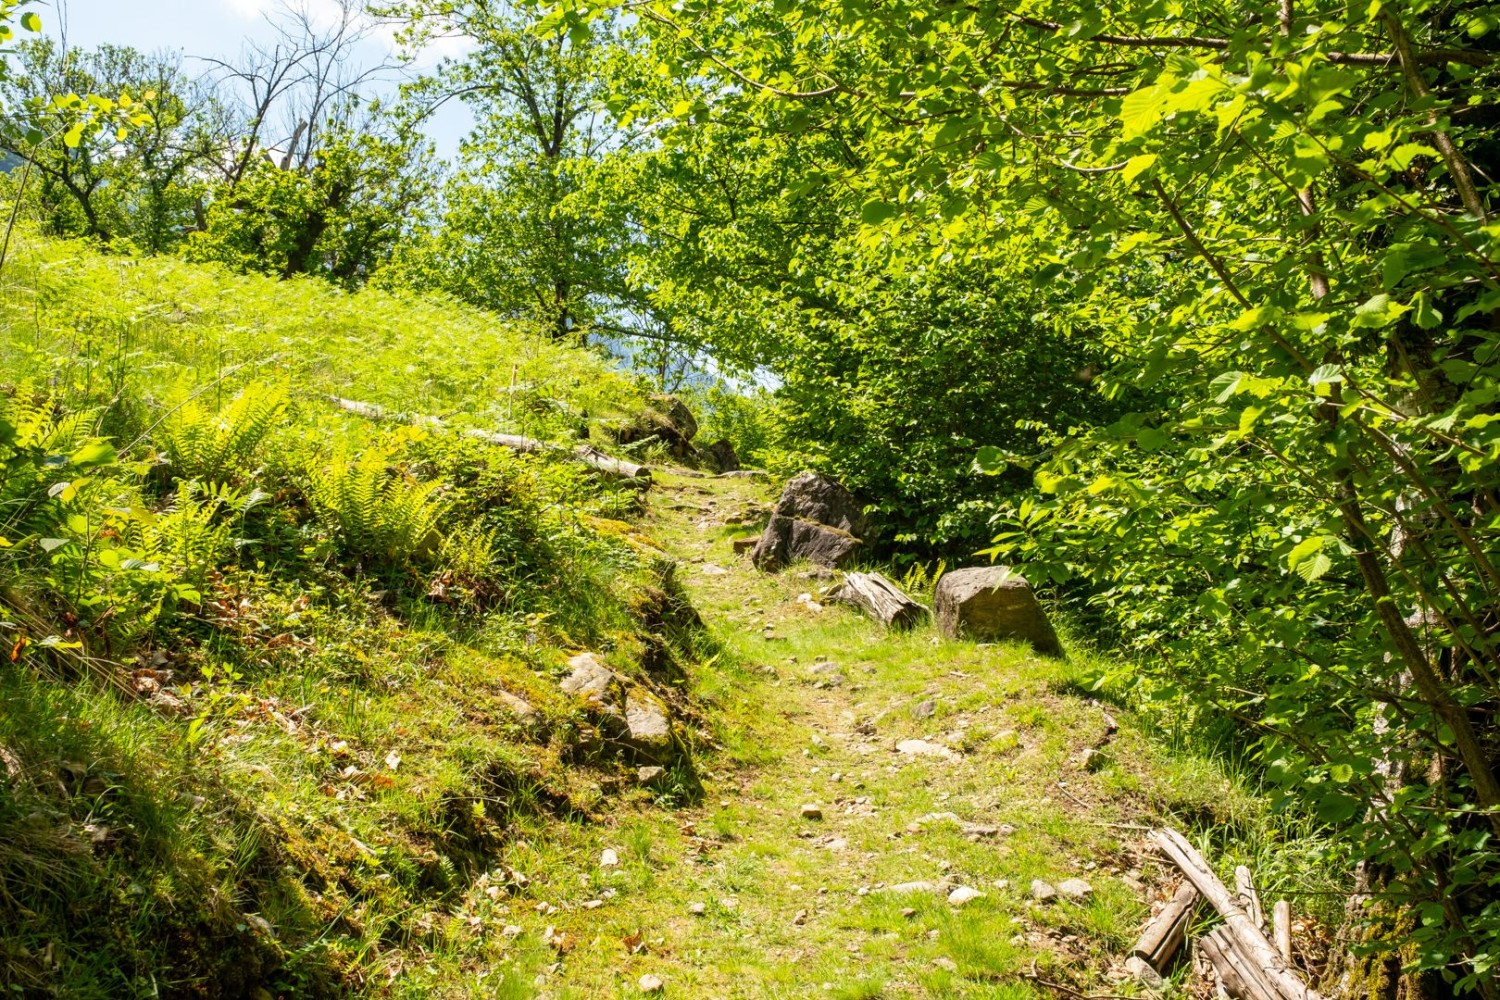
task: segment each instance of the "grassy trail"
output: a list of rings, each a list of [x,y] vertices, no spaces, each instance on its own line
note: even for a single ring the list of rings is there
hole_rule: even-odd
[[[1164,877],[1129,824],[1160,808],[1223,808],[1230,788],[1209,769],[1160,760],[1123,715],[1113,735],[1106,707],[1073,691],[1073,667],[1016,648],[947,642],[928,628],[891,636],[846,608],[808,604],[820,582],[793,570],[771,578],[732,552],[731,538],[771,500],[768,489],[745,481],[661,477],[647,526],[680,563],[679,574],[726,653],[690,678],[716,723],[717,752],[702,752],[704,794],[678,810],[623,806],[601,824],[576,828],[578,840],[534,861],[552,873],[510,928],[526,958],[505,975],[517,996],[585,997],[642,995],[641,976],[660,977],[664,995],[687,997],[998,997],[1051,995],[1053,982],[1085,992],[1134,992],[1117,965]],[[1085,879],[1093,891],[1084,899],[1033,900],[1032,880]],[[984,894],[963,905],[950,905],[947,893],[963,885]],[[1107,756],[1103,768],[1085,769],[1083,751],[1098,744]],[[918,738],[932,745],[927,754],[899,753],[896,744]],[[890,885],[929,882],[933,888],[892,891]]]

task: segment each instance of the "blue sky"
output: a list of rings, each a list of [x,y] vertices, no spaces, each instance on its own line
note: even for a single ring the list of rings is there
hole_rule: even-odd
[[[275,9],[279,0],[52,0],[36,9],[43,19],[45,33],[56,35],[65,23],[69,46],[91,47],[104,43],[126,45],[147,51],[176,50],[188,57],[184,69],[194,73],[193,56],[232,57],[246,41],[268,37],[270,32],[264,16]],[[431,122],[429,130],[443,156],[451,156],[471,122],[466,110],[451,101]],[[377,26],[373,37],[364,43],[361,59],[373,65],[389,57],[395,48],[389,27]],[[417,65],[431,65],[438,57],[461,51],[455,42],[442,49],[425,51],[420,57]],[[330,16],[334,0],[301,0],[316,17],[321,12]]]

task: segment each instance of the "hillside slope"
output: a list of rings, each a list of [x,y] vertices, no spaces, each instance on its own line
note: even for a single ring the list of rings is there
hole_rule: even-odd
[[[499,859],[521,816],[586,819],[618,792],[684,798],[696,787],[691,755],[707,734],[679,680],[707,644],[663,554],[631,525],[639,494],[563,458],[519,454],[457,433],[466,424],[563,441],[646,408],[644,391],[597,356],[448,304],[235,275],[167,260],[136,261],[103,256],[78,245],[30,240],[8,262],[0,305],[0,640],[0,983],[24,996],[318,996],[461,989],[464,962],[446,962],[425,984],[402,969],[447,941],[443,912],[463,893],[512,878]],[[594,651],[673,726],[667,737],[642,746],[558,688],[568,657]],[[370,422],[330,406],[329,393],[442,417],[455,431]],[[653,791],[633,792],[640,764],[665,767]]]

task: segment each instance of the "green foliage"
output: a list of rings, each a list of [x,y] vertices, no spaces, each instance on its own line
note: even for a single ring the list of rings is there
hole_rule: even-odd
[[[86,235],[158,253],[174,248],[194,218],[194,206],[208,191],[207,174],[221,145],[217,131],[223,111],[212,96],[183,73],[177,60],[167,55],[149,56],[130,48],[106,45],[94,50],[65,49],[47,37],[24,42],[18,49],[18,73],[0,83],[0,99],[20,112],[15,121],[0,130],[0,148],[27,161],[26,176],[36,175],[33,189],[17,193],[33,204],[44,231],[57,235]],[[57,101],[69,94],[118,95],[115,111],[129,117],[124,129],[105,127],[111,108],[91,100],[73,105]]]
[[[326,131],[315,157],[304,168],[257,157],[233,185],[224,187],[209,207],[205,227],[191,235],[184,252],[190,260],[222,262],[236,269],[287,277],[312,274],[349,288],[362,284],[387,261],[414,218],[434,192],[430,144],[401,128],[389,136],[339,123]]]
[[[391,956],[432,942],[432,916],[482,899],[487,919],[500,904],[480,891],[499,866],[505,831],[538,810],[575,810],[577,749],[549,737],[584,723],[553,674],[581,643],[617,658],[621,669],[676,674],[694,648],[689,629],[664,617],[657,554],[628,524],[601,517],[624,509],[612,490],[571,462],[513,453],[460,432],[465,421],[504,423],[513,376],[543,387],[572,411],[619,415],[646,404],[644,393],[594,355],[456,304],[248,276],[168,260],[128,261],[25,235],[9,270],[0,361],[15,378],[0,394],[0,656],[0,922],[0,980],[31,992],[104,997],[151,992],[153,979],[205,995],[349,996],[389,988]],[[332,389],[447,418],[458,430],[379,424],[329,405]],[[561,418],[522,409],[516,430],[571,438]],[[613,757],[587,758],[600,770],[626,766]],[[461,976],[457,959],[434,976]]]
[[[254,470],[253,462],[260,445],[284,416],[287,402],[285,390],[252,382],[223,407],[215,411],[204,405],[202,397],[190,398],[172,410],[155,433],[177,477],[215,483],[241,479]]]
[[[1500,307],[1492,140],[1500,81],[1489,12],[1429,5],[1297,5],[1278,18],[1231,1],[1183,13],[1160,3],[1118,8],[748,2],[631,4],[661,69],[687,92],[679,102],[622,99],[662,128],[663,144],[638,166],[682,181],[668,191],[688,212],[644,202],[673,238],[641,249],[653,295],[669,294],[691,320],[745,307],[737,326],[706,324],[700,339],[751,365],[798,367],[827,351],[788,336],[858,303],[836,335],[859,361],[824,368],[796,436],[805,452],[857,450],[867,434],[916,467],[876,481],[885,518],[899,521],[918,498],[923,535],[944,537],[934,498],[959,484],[923,476],[968,451],[1011,499],[950,514],[969,528],[991,514],[1003,530],[994,553],[1024,562],[1031,578],[1062,586],[1140,655],[1141,688],[1195,718],[1228,720],[1289,807],[1313,809],[1374,871],[1386,901],[1420,916],[1402,942],[1413,968],[1440,971],[1460,990],[1494,989],[1500,809],[1495,718],[1500,710],[1496,545],[1496,320]],[[932,319],[971,288],[990,341],[967,320],[947,329]],[[603,4],[555,3],[549,25],[582,32]],[[960,427],[936,421],[939,379],[947,381]],[[688,239],[699,217],[729,226],[726,238]],[[674,252],[731,245],[702,269]],[[864,317],[910,309],[923,341],[903,321],[865,323]],[[734,149],[745,169],[729,172],[702,153]],[[890,423],[870,419],[870,400],[897,400]],[[757,304],[768,270],[782,294]],[[897,290],[886,309],[871,306],[887,281]],[[1069,380],[1085,370],[1092,401]],[[860,476],[869,454],[839,471]]]
[[[387,455],[370,448],[356,458],[337,454],[327,467],[310,470],[306,487],[308,502],[321,521],[339,535],[340,548],[347,553],[397,563],[435,555],[443,541],[436,527],[445,514],[441,499],[435,496],[441,483],[415,481],[390,468]]]
[[[461,97],[476,121],[461,147],[458,170],[444,188],[442,213],[400,251],[385,281],[419,288],[434,285],[461,299],[512,317],[535,319],[560,339],[586,337],[591,327],[608,337],[643,321],[650,304],[634,294],[626,274],[632,236],[623,216],[601,212],[595,177],[601,160],[640,143],[602,104],[613,85],[635,66],[616,32],[578,33],[536,29],[534,14],[523,5],[394,0],[377,8],[408,23],[406,42],[416,48],[437,37],[461,35],[472,41],[471,49],[413,87],[408,97],[425,105]]]

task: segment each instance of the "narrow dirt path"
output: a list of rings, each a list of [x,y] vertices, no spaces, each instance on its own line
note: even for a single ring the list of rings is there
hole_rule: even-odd
[[[1118,960],[1137,930],[1159,872],[1128,825],[1150,802],[1185,805],[1222,794],[1216,783],[1176,773],[1096,701],[1069,691],[1084,667],[1034,657],[1024,649],[943,641],[929,628],[892,636],[847,609],[816,604],[819,580],[796,568],[773,578],[758,573],[732,551],[730,539],[770,501],[766,488],[743,480],[665,478],[654,491],[650,529],[681,562],[678,572],[727,653],[696,672],[692,682],[717,721],[718,753],[707,753],[703,799],[677,810],[625,810],[591,834],[593,859],[550,921],[578,943],[534,979],[535,995],[562,997],[639,996],[642,976],[660,978],[664,995],[688,997],[1008,997],[1076,991],[1131,993]],[[1106,766],[1086,770],[1082,752],[1102,747]],[[1040,901],[1032,880],[1067,889]]]

